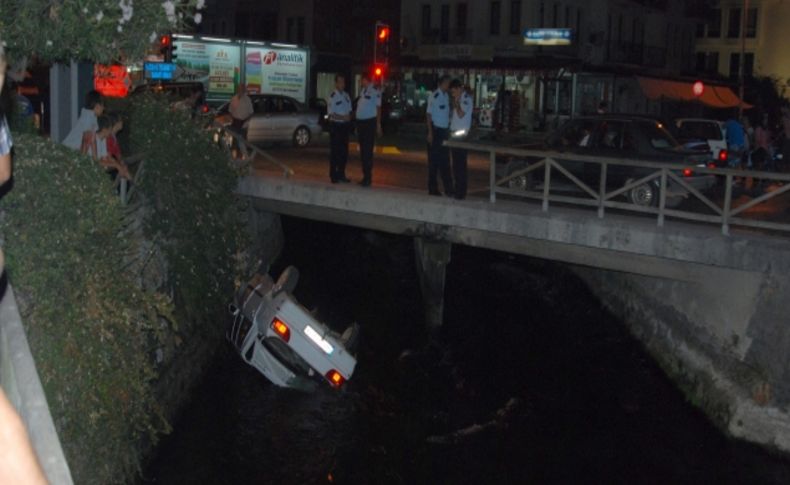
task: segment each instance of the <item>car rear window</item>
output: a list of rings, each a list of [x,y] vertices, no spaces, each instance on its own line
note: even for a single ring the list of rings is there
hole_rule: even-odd
[[[652,146],[653,148],[660,149],[673,149],[677,147],[678,143],[674,138],[661,123],[645,121],[643,122],[636,122],[635,124],[638,130],[642,133]]]
[[[679,138],[684,139],[715,140],[722,140],[722,131],[718,124],[714,122],[690,121],[684,121],[678,129],[678,134]]]

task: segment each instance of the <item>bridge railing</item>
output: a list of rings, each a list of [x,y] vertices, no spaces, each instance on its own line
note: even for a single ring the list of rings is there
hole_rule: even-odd
[[[495,204],[498,194],[542,201],[542,211],[548,211],[552,202],[594,208],[601,219],[609,209],[656,215],[658,226],[663,226],[667,217],[684,220],[720,225],[723,234],[728,235],[731,225],[777,231],[790,231],[790,222],[774,221],[753,217],[745,217],[748,211],[758,206],[764,206],[790,191],[790,174],[721,168],[691,164],[652,162],[640,160],[581,155],[552,151],[521,149],[458,141],[447,141],[446,146],[488,153],[490,162],[489,193],[490,201]],[[769,186],[770,190],[764,190],[751,200],[738,202],[735,197],[740,188],[735,185],[750,183],[754,186]],[[696,207],[674,206],[680,197],[698,200]],[[496,163],[499,155],[510,159],[510,170],[500,177],[504,163]],[[622,179],[624,171],[633,174],[620,185],[614,185],[612,178]],[[717,187],[717,191],[707,191],[707,184]]]
[[[216,129],[214,133],[214,141],[228,151],[229,155],[233,160],[240,161],[250,161],[257,156],[279,167],[283,172],[283,177],[288,178],[296,173],[289,166],[281,162],[262,149],[247,141],[244,136],[228,126],[227,128]]]

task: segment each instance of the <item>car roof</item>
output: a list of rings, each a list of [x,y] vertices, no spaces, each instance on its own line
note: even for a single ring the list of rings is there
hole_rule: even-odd
[[[677,124],[679,122],[683,123],[688,122],[703,123],[712,123],[720,125],[723,125],[723,122],[718,120],[713,119],[697,118],[677,118],[674,120]]]

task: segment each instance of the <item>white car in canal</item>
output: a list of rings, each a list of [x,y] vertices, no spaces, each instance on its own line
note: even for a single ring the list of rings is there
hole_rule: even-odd
[[[275,283],[268,274],[259,274],[238,292],[235,304],[230,307],[233,318],[226,332],[226,337],[234,346],[244,360],[277,386],[307,390],[315,389],[315,383],[323,380],[334,388],[339,388],[352,377],[357,361],[350,351],[356,340],[358,326],[353,325],[341,335],[334,333],[297,302],[292,294],[298,279],[298,273],[295,268],[289,266]]]

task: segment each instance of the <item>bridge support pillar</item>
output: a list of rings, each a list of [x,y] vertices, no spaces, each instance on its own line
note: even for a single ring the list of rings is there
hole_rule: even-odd
[[[420,237],[414,239],[417,270],[425,307],[426,322],[430,329],[434,330],[439,328],[443,322],[443,313],[446,267],[450,260],[452,244],[450,242]]]

